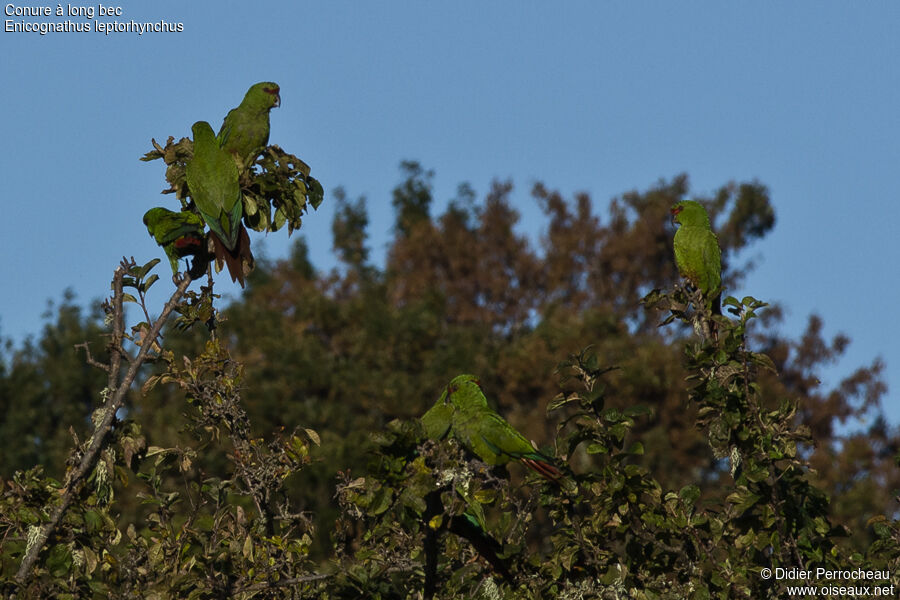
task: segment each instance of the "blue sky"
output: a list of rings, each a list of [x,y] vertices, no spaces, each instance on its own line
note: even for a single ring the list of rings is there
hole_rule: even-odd
[[[610,198],[688,172],[694,193],[707,194],[729,181],[758,180],[769,187],[778,217],[776,231],[747,251],[759,264],[742,289],[729,292],[783,303],[789,312],[784,332],[796,337],[812,311],[824,316],[827,336],[844,331],[854,340],[845,359],[822,377],[827,383],[880,356],[888,363],[886,410],[894,423],[900,422],[900,324],[893,301],[898,298],[900,191],[900,3],[772,2],[755,3],[591,2],[271,2],[122,2],[120,21],[183,23],[182,33],[0,33],[0,95],[5,114],[0,127],[5,219],[0,224],[0,335],[18,340],[39,332],[46,301],[71,286],[82,303],[106,295],[112,271],[123,254],[142,262],[161,255],[140,221],[147,207],[173,201],[157,193],[164,187],[162,163],[139,162],[151,139],[186,136],[197,119],[217,124],[254,81],[274,80],[282,86],[282,106],[273,112],[271,141],[304,158],[326,189],[326,203],[303,223],[316,265],[332,267],[329,190],[342,184],[351,197],[368,196],[375,259],[381,261],[391,225],[390,190],[399,181],[398,162],[411,158],[436,171],[435,196],[443,204],[465,180],[482,194],[494,178],[514,180],[523,233],[538,234],[538,213],[527,191],[536,179],[567,194],[587,190],[601,212]],[[284,256],[290,243],[283,232],[253,242],[270,257]],[[165,282],[154,299],[161,305]]]

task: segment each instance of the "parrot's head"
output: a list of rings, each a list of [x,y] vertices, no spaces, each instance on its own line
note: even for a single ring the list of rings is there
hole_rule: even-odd
[[[143,217],[143,224],[149,228],[154,228],[159,221],[169,212],[166,208],[156,207],[148,210]],[[151,235],[154,232],[150,231]]]
[[[682,225],[705,225],[709,228],[709,219],[705,208],[698,202],[690,200],[686,200],[677,203],[671,207],[670,212],[675,222]]]
[[[447,390],[449,396],[461,389],[466,389],[467,386],[474,386],[481,390],[481,385],[479,380],[476,376],[468,374],[463,374],[455,377],[449,384]]]
[[[192,125],[193,142],[197,146],[198,142],[207,144],[207,146],[215,145],[215,135],[209,123],[205,121],[197,121]]]
[[[274,83],[270,83],[269,86],[263,88],[264,92],[269,95],[272,102],[272,106],[276,107],[280,106],[280,87]]]
[[[279,85],[273,82],[260,82],[250,87],[245,96],[242,105],[259,109],[267,110],[280,105],[280,89]]]
[[[442,397],[445,403],[451,403],[459,407],[476,407],[487,406],[487,401],[481,387],[480,381],[476,376],[469,374],[457,375],[447,386]]]

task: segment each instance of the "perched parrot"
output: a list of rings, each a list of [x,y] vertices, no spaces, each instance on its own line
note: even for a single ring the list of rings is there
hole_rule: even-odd
[[[450,382],[435,405],[421,419],[427,434],[434,439],[441,439],[449,432],[468,449],[488,464],[501,465],[513,460],[518,460],[548,480],[558,482],[562,475],[558,469],[551,464],[551,459],[542,454],[520,433],[498,414],[489,407],[478,380],[474,375],[459,375]]]
[[[217,265],[227,264],[232,280],[244,285],[245,264],[252,268],[253,258],[249,248],[249,237],[241,223],[242,213],[242,198],[237,166],[229,154],[219,147],[210,125],[204,121],[198,121],[192,126],[194,151],[193,158],[186,164],[185,173],[191,197],[198,210],[211,231]]]
[[[170,262],[173,274],[178,273],[178,259],[190,256],[195,256],[204,254],[206,250],[206,241],[204,233],[204,222],[198,215],[189,211],[174,212],[162,207],[154,207],[145,213],[143,220],[150,234],[164,250]]]
[[[711,228],[708,214],[701,204],[695,201],[686,200],[675,204],[670,211],[675,220],[680,226],[674,237],[674,252],[676,264],[680,274],[699,290],[713,314],[721,314],[721,253],[717,237]]]
[[[272,82],[261,82],[250,87],[241,103],[227,114],[218,133],[217,140],[221,148],[237,156],[244,168],[250,166],[268,142],[270,129],[269,110],[280,105],[280,87]]]
[[[209,123],[199,120],[192,126],[194,153],[193,158],[186,166],[185,173],[191,196],[206,223],[225,246],[230,250],[234,250],[237,245],[242,213],[241,192],[237,167],[229,155],[220,149]]]

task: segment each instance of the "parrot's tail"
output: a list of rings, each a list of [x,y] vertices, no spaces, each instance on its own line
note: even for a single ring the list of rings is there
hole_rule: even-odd
[[[558,469],[549,463],[544,461],[527,457],[522,457],[521,460],[526,466],[546,479],[558,484],[563,475]]]
[[[217,270],[220,271],[225,265],[233,282],[237,280],[243,289],[245,285],[244,279],[253,269],[255,261],[251,252],[249,236],[245,227],[241,225],[237,244],[234,251],[230,251],[215,233],[210,232],[210,236],[213,242]]]

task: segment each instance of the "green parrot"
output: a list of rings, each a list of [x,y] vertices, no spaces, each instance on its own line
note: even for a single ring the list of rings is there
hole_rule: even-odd
[[[268,142],[270,129],[269,114],[271,108],[280,106],[280,87],[272,82],[261,82],[250,87],[241,103],[227,114],[218,133],[217,140],[220,147],[239,158],[243,168],[251,165]]]
[[[198,121],[192,126],[194,155],[185,168],[185,175],[192,200],[211,231],[217,265],[220,270],[223,263],[227,264],[232,280],[244,285],[244,276],[252,267],[253,259],[249,246],[249,237],[241,223],[242,213],[242,197],[237,166],[229,154],[219,147],[210,125],[204,121]]]
[[[711,228],[708,214],[702,205],[695,201],[686,200],[676,203],[670,211],[675,220],[680,226],[674,237],[674,254],[679,273],[700,291],[712,313],[717,315],[721,314],[721,253],[717,237]]]
[[[193,157],[185,169],[186,178],[192,199],[207,225],[229,250],[234,250],[237,245],[242,214],[241,191],[237,167],[229,155],[220,149],[209,123],[201,120],[192,125],[194,153]]]
[[[170,262],[173,274],[178,273],[178,259],[189,256],[198,256],[205,253],[206,245],[203,220],[193,212],[187,211],[176,212],[160,207],[153,207],[144,214],[143,221],[150,234],[164,250]],[[192,267],[192,278],[194,276]],[[203,262],[199,260],[194,262]]]
[[[497,413],[489,407],[477,376],[464,374],[454,378],[446,388],[437,402],[421,419],[427,434],[433,439],[440,439],[449,433],[487,464],[500,465],[513,460],[518,460],[548,480],[558,482],[562,475],[558,469],[551,464],[551,459],[537,451],[532,444]]]

